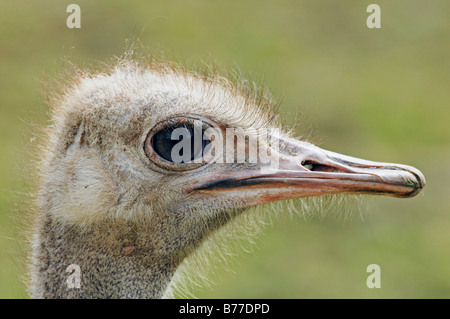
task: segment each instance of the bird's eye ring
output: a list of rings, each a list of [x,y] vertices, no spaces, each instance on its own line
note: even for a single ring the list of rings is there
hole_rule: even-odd
[[[145,141],[144,150],[148,158],[157,165],[165,169],[178,171],[183,170],[191,170],[204,165],[211,161],[212,157],[210,153],[211,145],[211,141],[215,139],[220,132],[220,129],[210,121],[204,118],[180,117],[176,117],[160,122],[152,128]]]

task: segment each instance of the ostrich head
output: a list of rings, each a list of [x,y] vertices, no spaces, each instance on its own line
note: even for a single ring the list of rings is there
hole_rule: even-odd
[[[183,71],[165,64],[142,66],[130,61],[123,61],[106,73],[82,74],[54,104],[53,119],[43,148],[38,199],[39,214],[33,246],[32,269],[32,294],[36,297],[161,297],[166,291],[176,269],[209,235],[241,213],[247,207],[279,200],[329,194],[369,193],[407,198],[416,195],[426,182],[419,170],[409,166],[368,161],[324,150],[304,141],[296,140],[280,130],[268,94],[251,95],[222,77],[201,75]],[[66,268],[72,264],[79,265],[81,272],[81,288],[72,289],[66,285]]]

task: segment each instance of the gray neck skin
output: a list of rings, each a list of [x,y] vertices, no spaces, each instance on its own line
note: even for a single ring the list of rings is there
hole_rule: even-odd
[[[64,227],[46,215],[40,223],[33,247],[32,268],[32,293],[34,298],[161,298],[166,290],[176,269],[186,255],[174,247],[167,247],[167,235],[152,229],[148,226],[124,222],[106,222],[83,231],[78,227]],[[67,267],[72,264],[79,265],[81,273],[80,288],[68,288],[67,279],[74,272],[67,272]]]

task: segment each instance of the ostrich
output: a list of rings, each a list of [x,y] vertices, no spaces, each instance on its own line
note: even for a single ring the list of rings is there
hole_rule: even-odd
[[[193,148],[197,146],[186,138],[174,140],[172,133],[178,128],[205,133],[211,126],[224,133],[228,128],[240,129],[250,135],[240,147],[247,148],[260,129],[280,127],[270,96],[263,92],[253,94],[243,86],[215,74],[205,75],[188,71],[165,62],[152,62],[145,65],[129,59],[122,59],[109,69],[98,73],[79,72],[52,102],[52,123],[45,131],[39,159],[39,190],[36,196],[37,213],[33,231],[29,290],[33,298],[160,298],[169,296],[179,266],[226,225],[237,219],[247,207],[275,201],[329,194],[376,194],[407,198],[416,195],[426,184],[421,172],[411,166],[368,161],[324,150],[307,142],[298,140],[279,130],[271,130],[270,139],[260,141],[258,147],[265,161],[250,162],[247,155],[242,161],[197,160],[198,151],[185,161],[175,161],[171,156],[176,142],[186,140]],[[80,286],[74,288],[67,284],[68,268],[75,264],[80,271]],[[218,138],[211,135],[200,143],[200,155]],[[223,153],[218,149],[212,155],[234,153],[225,148]],[[270,165],[276,160],[277,166]]]

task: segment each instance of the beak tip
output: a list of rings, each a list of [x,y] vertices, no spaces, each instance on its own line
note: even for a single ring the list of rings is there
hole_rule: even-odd
[[[405,165],[402,165],[402,169],[409,172],[415,178],[405,184],[408,186],[414,187],[413,191],[412,191],[405,196],[405,198],[408,198],[413,197],[420,193],[423,188],[425,187],[426,181],[424,174],[421,171],[414,167]]]
[[[424,174],[419,170],[414,167],[408,166],[407,165],[407,170],[414,175],[417,181],[417,187],[421,189],[425,187],[426,181]]]

